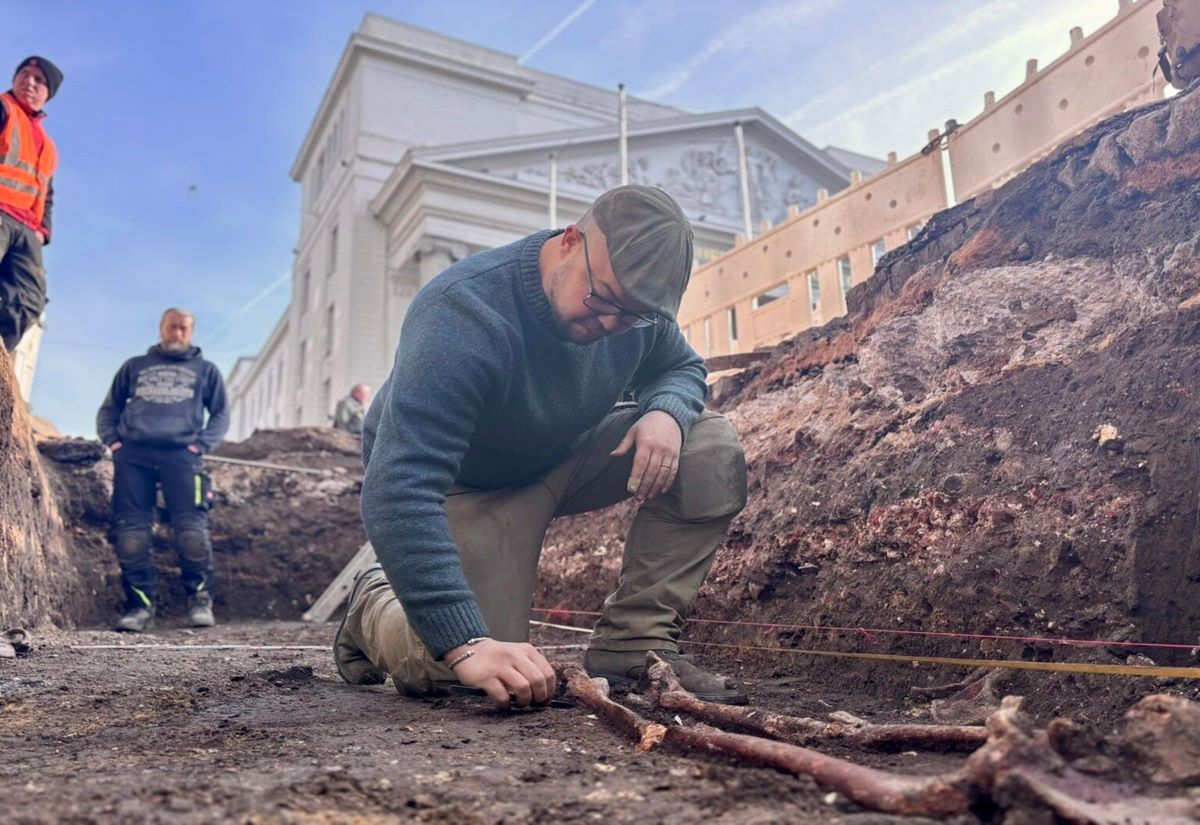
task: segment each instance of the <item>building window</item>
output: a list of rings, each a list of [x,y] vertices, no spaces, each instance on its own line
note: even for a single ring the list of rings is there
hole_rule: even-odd
[[[768,304],[787,297],[789,293],[789,285],[785,282],[761,293],[754,297],[752,305],[754,309],[759,309]]]
[[[321,425],[327,425],[332,419],[332,378],[326,378],[323,383],[322,390],[322,416]]]
[[[311,268],[306,268],[300,278],[299,305],[302,314],[307,311],[310,299],[311,287]]]
[[[329,241],[327,277],[332,276],[337,264],[339,227],[335,224],[331,230]]]
[[[712,319],[710,317],[705,319],[704,323],[705,343],[705,355],[709,357],[712,353]]]
[[[813,271],[808,274],[808,284],[810,303],[810,310],[814,313],[819,312],[821,300],[820,282],[818,273]]]
[[[334,303],[330,303],[327,308],[324,327],[325,351],[326,356],[332,355],[334,348],[335,321],[336,309]]]
[[[911,242],[923,229],[925,224],[918,223],[907,228],[907,237]]]
[[[309,341],[305,340],[300,341],[298,372],[298,387],[302,388],[305,383],[305,378],[307,363],[307,354]]]
[[[853,284],[851,264],[849,257],[843,257],[838,260],[838,272],[843,296],[850,291]]]
[[[884,239],[879,239],[872,244],[871,248],[872,262],[873,266],[878,265],[879,262],[886,253],[887,249]]]
[[[739,339],[736,307],[728,309],[728,325],[731,348],[731,352],[736,351],[738,339]]]

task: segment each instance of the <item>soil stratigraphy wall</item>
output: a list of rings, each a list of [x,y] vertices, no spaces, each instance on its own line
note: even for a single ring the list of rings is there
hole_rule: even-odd
[[[997,191],[937,215],[914,241],[886,256],[871,279],[850,292],[848,316],[780,344],[767,362],[717,387],[720,404],[740,433],[750,466],[750,504],[736,521],[697,606],[698,614],[713,619],[1195,643],[1200,637],[1200,95],[1199,90],[1104,121]],[[538,603],[595,610],[615,582],[623,535],[631,512],[627,506],[609,513],[563,520],[550,531]],[[833,646],[891,653],[1123,659],[1128,652],[848,634]],[[770,643],[803,647],[831,643],[827,633],[772,633]],[[734,640],[740,631],[692,626],[691,639]]]
[[[12,626],[31,626],[60,619],[64,612],[72,612],[84,598],[84,587],[69,560],[62,534],[62,525],[48,482],[38,459],[31,432],[31,423],[18,389],[8,354],[0,344],[0,630]]]

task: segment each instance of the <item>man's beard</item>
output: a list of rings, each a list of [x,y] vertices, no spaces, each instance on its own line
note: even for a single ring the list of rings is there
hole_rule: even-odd
[[[568,263],[564,260],[555,269],[549,278],[546,293],[547,300],[550,308],[551,318],[555,333],[559,337],[572,343],[581,344],[591,343],[593,339],[589,337],[583,339],[574,323],[574,319],[565,317],[559,310],[557,298],[560,286],[567,276]]]
[[[170,342],[164,341],[160,343],[160,347],[164,352],[173,353],[181,353],[187,351],[190,347],[190,343],[174,341]]]

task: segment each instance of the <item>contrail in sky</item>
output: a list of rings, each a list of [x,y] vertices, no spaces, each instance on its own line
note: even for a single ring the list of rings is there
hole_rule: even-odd
[[[205,336],[210,340],[214,340],[231,328],[234,321],[267,297],[280,286],[289,281],[292,276],[289,271],[271,283],[229,317],[213,331]]]
[[[524,64],[538,52],[547,45],[597,1],[595,0],[585,0],[581,4],[523,54],[518,59],[518,64]]]

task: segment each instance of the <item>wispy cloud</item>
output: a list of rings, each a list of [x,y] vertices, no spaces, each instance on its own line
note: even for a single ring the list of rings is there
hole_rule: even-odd
[[[880,153],[923,140],[924,130],[938,125],[949,116],[964,120],[982,106],[983,91],[991,89],[1003,94],[1010,90],[998,80],[1006,77],[1021,81],[1025,58],[1037,56],[1052,59],[1067,51],[1069,27],[1082,22],[1091,23],[1090,30],[1107,21],[1115,11],[1105,3],[1044,4],[1033,0],[996,0],[935,31],[920,42],[888,54],[836,86],[800,106],[783,119],[789,125],[811,136]],[[1033,17],[1027,25],[1011,27],[1011,20]]]
[[[583,2],[523,54],[519,57],[518,62],[524,64],[558,36],[563,31],[594,4],[596,0],[585,0]]]
[[[751,11],[707,42],[701,50],[694,54],[681,65],[667,72],[665,78],[657,86],[637,92],[637,96],[650,99],[660,99],[677,91],[690,81],[699,69],[720,56],[728,55],[739,58],[747,51],[759,47],[767,36],[774,36],[795,26],[800,21],[839,5],[842,0],[808,0],[804,2],[785,0]]]
[[[1030,0],[993,0],[959,19],[951,18],[951,22],[908,46],[882,55],[878,59],[816,96],[809,99],[782,119],[789,124],[801,123],[813,112],[831,105],[841,107],[849,95],[861,95],[862,89],[874,79],[904,77],[913,64],[933,59],[942,65],[947,65],[943,59],[945,55],[963,55],[953,62],[965,62],[979,53],[975,46],[981,33],[1012,17],[1021,7],[1030,5]]]
[[[223,335],[234,327],[235,322],[268,297],[280,287],[291,281],[292,276],[290,271],[285,273],[267,285],[253,297],[243,304],[207,336],[211,339],[220,339]]]

